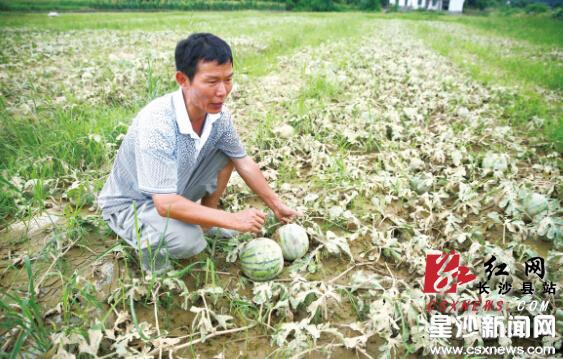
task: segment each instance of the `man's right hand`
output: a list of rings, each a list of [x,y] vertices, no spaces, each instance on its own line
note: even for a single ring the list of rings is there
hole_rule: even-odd
[[[250,208],[245,210],[233,213],[235,225],[233,229],[237,230],[241,232],[247,232],[260,233],[263,225],[265,221],[266,216],[263,212],[259,210],[254,208]]]

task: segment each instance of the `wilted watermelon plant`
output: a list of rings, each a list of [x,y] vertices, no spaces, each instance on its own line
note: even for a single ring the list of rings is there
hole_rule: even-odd
[[[52,148],[42,148],[41,161],[15,160],[4,181],[17,218],[46,209],[50,215],[18,227],[34,240],[19,236],[3,258],[2,351],[65,356],[131,357],[192,356],[223,358],[241,352],[259,357],[304,357],[315,354],[372,358],[428,355],[430,346],[449,343],[428,337],[429,316],[423,291],[426,254],[439,249],[457,250],[465,263],[479,269],[490,254],[510,266],[514,284],[525,278],[520,259],[542,254],[546,260],[549,278],[561,287],[562,229],[560,154],[545,146],[536,146],[526,134],[508,126],[502,115],[510,89],[490,87],[471,80],[450,62],[414,38],[409,23],[344,17],[274,16],[244,21],[211,14],[195,16],[195,23],[217,24],[241,56],[241,72],[229,105],[248,152],[256,159],[271,184],[287,203],[306,214],[297,222],[306,232],[268,220],[262,237],[277,238],[281,246],[267,240],[268,258],[256,258],[252,244],[260,241],[247,234],[223,241],[208,237],[208,251],[189,261],[176,263],[174,270],[160,276],[138,271],[135,252],[118,242],[92,206],[92,192],[97,191],[134,112],[156,94],[173,89],[170,52],[175,40],[185,35],[186,29],[112,31],[35,31],[28,29],[3,29],[5,46],[0,51],[11,67],[0,79],[6,94],[4,113],[39,128],[40,116],[51,116]],[[231,211],[262,205],[235,173],[221,205]],[[302,25],[329,30],[333,40],[290,44],[303,29]],[[70,130],[89,133],[74,139],[73,156],[65,135]],[[459,289],[460,298],[474,299],[480,296],[474,287]],[[19,129],[4,120],[3,124],[16,138],[34,127]],[[45,163],[41,172],[49,181],[30,181],[38,172],[36,163]],[[466,344],[485,343],[476,335],[464,339]],[[542,344],[560,346],[559,334]],[[34,82],[20,80],[29,67]],[[519,297],[508,295],[505,300],[515,306]],[[33,232],[35,222],[51,229]],[[560,291],[549,302],[560,304]],[[22,51],[24,34],[30,51]],[[277,41],[288,41],[287,53]]]

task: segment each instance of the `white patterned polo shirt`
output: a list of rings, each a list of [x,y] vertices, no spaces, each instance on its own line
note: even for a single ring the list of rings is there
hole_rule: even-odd
[[[98,204],[105,216],[130,207],[132,202],[136,202],[138,208],[143,203],[152,199],[152,194],[161,194],[172,193],[181,194],[185,191],[188,180],[199,162],[214,149],[218,149],[231,158],[241,158],[247,156],[234,126],[228,109],[224,106],[222,112],[215,114],[207,114],[201,136],[195,134],[188,116],[181,90],[156,98],[142,109],[134,119],[121,145],[110,174],[98,198]]]

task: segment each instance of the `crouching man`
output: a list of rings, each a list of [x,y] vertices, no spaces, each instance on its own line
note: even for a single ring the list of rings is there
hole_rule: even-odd
[[[253,208],[234,213],[217,209],[219,200],[225,189],[234,168],[249,186],[272,210],[280,221],[287,222],[300,214],[284,204],[268,185],[258,166],[245,152],[227,109],[223,105],[232,88],[233,64],[231,49],[225,41],[209,33],[195,33],[178,43],[175,52],[177,91],[155,99],[140,111],[129,128],[119,150],[111,172],[98,198],[103,217],[115,233],[135,248],[141,250],[141,266],[146,270],[162,272],[171,268],[169,258],[189,258],[205,249],[204,231],[210,231],[213,235],[227,237],[238,231],[259,233],[265,220],[265,213]]]

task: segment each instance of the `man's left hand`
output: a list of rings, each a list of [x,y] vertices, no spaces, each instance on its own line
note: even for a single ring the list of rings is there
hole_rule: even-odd
[[[236,170],[250,188],[271,208],[278,220],[284,223],[288,223],[296,217],[303,214],[286,206],[272,190],[268,184],[264,176],[259,167],[250,156],[244,156],[246,157],[232,159]]]
[[[284,204],[280,203],[277,205],[272,209],[274,213],[278,220],[284,223],[287,223],[292,221],[295,217],[302,216],[303,214],[288,207]]]

